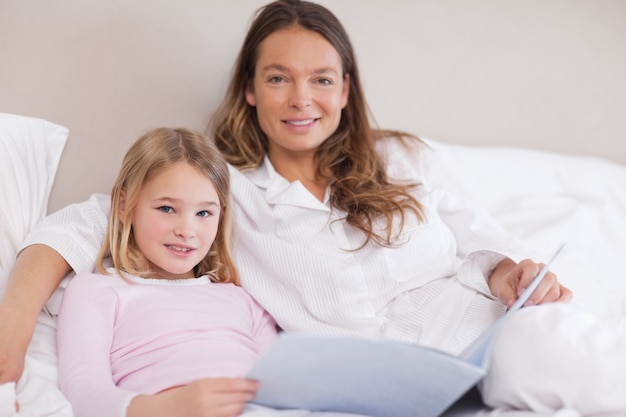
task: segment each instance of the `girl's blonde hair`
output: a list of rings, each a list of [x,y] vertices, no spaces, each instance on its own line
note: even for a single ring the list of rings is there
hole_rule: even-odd
[[[254,78],[260,43],[272,33],[289,27],[300,27],[320,34],[336,49],[342,60],[344,77],[349,76],[349,97],[337,129],[316,151],[317,176],[321,178],[328,178],[330,185],[330,200],[332,207],[346,212],[346,222],[364,233],[365,241],[361,247],[372,241],[384,246],[391,246],[400,233],[408,213],[413,213],[420,221],[424,218],[422,206],[410,192],[420,184],[397,184],[388,180],[384,164],[376,151],[376,141],[394,136],[404,143],[408,140],[419,140],[416,136],[397,131],[381,130],[371,127],[368,108],[360,80],[359,70],[352,45],[347,33],[335,15],[323,6],[309,1],[295,0],[276,0],[260,8],[251,24],[238,56],[224,101],[209,124],[208,129],[228,162],[243,171],[259,168],[268,149],[268,138],[260,126],[255,109],[246,102],[245,91]],[[386,226],[380,233],[373,229],[376,219],[384,219]],[[396,213],[400,218],[399,228],[395,230],[393,220]]]
[[[119,174],[111,192],[111,208],[105,241],[98,256],[96,265],[99,272],[106,273],[104,259],[110,256],[117,274],[123,271],[132,275],[142,276],[150,272],[150,263],[137,246],[131,221],[142,188],[146,182],[163,169],[177,163],[187,163],[206,176],[215,187],[221,208],[220,223],[215,239],[210,251],[200,263],[193,268],[195,276],[207,275],[215,282],[229,282],[239,285],[239,277],[232,257],[230,237],[231,230],[230,189],[230,179],[227,165],[220,152],[207,137],[195,131],[182,128],[156,128],[145,133],[134,143],[125,155]]]

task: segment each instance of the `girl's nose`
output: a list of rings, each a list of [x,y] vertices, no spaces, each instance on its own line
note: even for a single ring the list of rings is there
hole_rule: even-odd
[[[193,227],[193,222],[185,218],[181,218],[177,224],[175,228],[174,233],[178,236],[186,238],[190,238],[195,235],[195,231]]]

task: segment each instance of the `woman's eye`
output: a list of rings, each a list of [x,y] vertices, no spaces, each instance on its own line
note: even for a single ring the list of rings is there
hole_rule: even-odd
[[[281,76],[274,76],[272,77],[271,77],[267,80],[271,83],[279,83],[284,81],[285,79]]]
[[[327,78],[321,78],[317,80],[318,84],[327,85],[331,85],[333,84],[332,80],[331,80]]]
[[[173,208],[169,206],[160,206],[158,209],[163,212],[165,213],[169,213],[173,212]]]

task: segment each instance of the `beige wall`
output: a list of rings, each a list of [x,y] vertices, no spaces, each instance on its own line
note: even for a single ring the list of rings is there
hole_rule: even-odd
[[[512,145],[605,157],[626,165],[626,2],[619,0],[323,0],[344,22],[358,53],[365,88],[375,117],[381,127],[400,128],[441,141],[470,144]],[[91,192],[107,192],[129,144],[145,129],[156,125],[189,126],[201,129],[223,94],[228,75],[251,14],[265,0],[127,0],[0,0],[0,111],[46,118],[70,128],[70,136],[52,195],[50,209],[55,210],[68,203],[85,199]]]

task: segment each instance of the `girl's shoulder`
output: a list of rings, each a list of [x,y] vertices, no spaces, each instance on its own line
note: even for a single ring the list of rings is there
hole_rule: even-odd
[[[232,293],[236,297],[240,298],[243,302],[249,305],[253,308],[262,308],[258,302],[241,286],[230,283],[215,283],[211,285],[218,285],[225,291]]]
[[[107,275],[93,272],[95,273],[80,273],[71,278],[68,285],[68,288],[72,287],[74,288],[78,287],[85,288],[103,288],[121,286],[129,285],[124,279],[115,274]]]
[[[214,283],[211,285],[217,285],[225,291],[233,294],[246,300],[252,300],[252,296],[242,287],[231,282],[227,283]]]
[[[79,298],[85,300],[94,300],[117,293],[118,289],[129,284],[117,275],[106,275],[98,273],[79,273],[70,279],[64,291],[63,299],[75,299]]]

